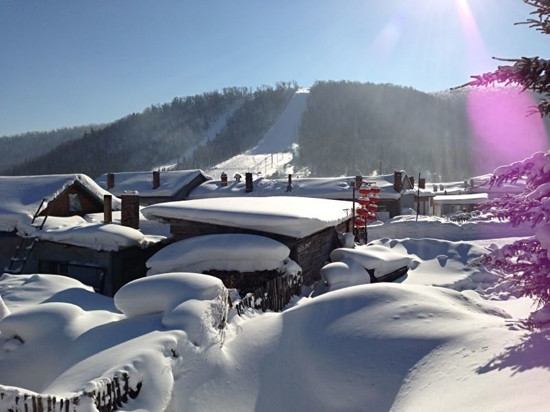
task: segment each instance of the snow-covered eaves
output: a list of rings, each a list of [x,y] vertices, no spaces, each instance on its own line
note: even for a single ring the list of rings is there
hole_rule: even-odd
[[[142,209],[142,213],[147,219],[168,220],[185,220],[252,230],[298,238],[304,237],[329,227],[337,225],[352,217],[352,203],[347,201],[309,198],[303,197],[270,196],[266,197],[250,197],[245,200],[239,197],[204,199],[162,203],[149,206]]]
[[[96,179],[96,183],[102,187],[108,190],[118,197],[126,192],[133,192],[137,191],[141,197],[174,197],[181,191],[186,189],[189,184],[201,177],[206,181],[212,178],[199,169],[195,170],[181,170],[159,171],[159,186],[154,189],[153,180],[153,171],[128,172],[112,173],[114,180],[114,186],[108,189],[108,179],[109,173],[103,175]]]
[[[163,236],[150,236],[144,235],[141,231],[128,227],[117,224],[105,224],[97,222],[90,222],[79,216],[65,217],[55,217],[51,216],[46,219],[41,230],[36,227],[31,225],[19,225],[18,230],[21,235],[41,240],[68,245],[77,246],[100,251],[116,251],[136,246],[143,248],[163,240]],[[38,222],[40,224],[43,218],[41,217]]]
[[[42,207],[45,208],[48,202],[52,201],[70,186],[76,183],[81,184],[88,193],[103,203],[104,195],[111,194],[102,188],[92,179],[86,175],[82,174],[65,174],[59,175],[15,176],[0,176],[0,193],[2,194],[0,198],[0,231],[9,232],[14,231],[20,218],[26,219],[33,216],[39,207],[43,199],[46,200]],[[120,200],[115,197],[112,200],[112,205],[115,210],[120,208]]]
[[[193,189],[188,199],[198,199],[242,196],[253,197],[276,196],[293,196],[340,200],[353,200],[353,183],[356,177],[293,178],[290,185],[288,179],[269,179],[260,177],[253,180],[253,188],[252,192],[246,192],[244,179],[239,182],[230,180],[227,186],[223,187],[220,181],[211,180]],[[397,200],[402,195],[394,190],[393,181],[393,175],[382,175],[373,177],[364,177],[363,180],[379,187],[381,191],[379,195],[380,199]]]
[[[468,194],[446,195],[438,195],[433,198],[434,204],[453,204],[457,205],[468,204],[479,204],[488,201],[488,193],[475,193],[473,194]]]

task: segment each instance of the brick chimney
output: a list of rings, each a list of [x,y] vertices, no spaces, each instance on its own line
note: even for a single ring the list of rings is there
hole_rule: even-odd
[[[397,192],[401,192],[403,190],[402,173],[401,171],[394,171],[394,182],[393,186],[395,191]]]
[[[130,227],[135,229],[139,229],[139,196],[138,192],[126,192],[121,195],[121,224],[124,226]]]
[[[107,224],[112,223],[112,195],[108,194],[104,195],[104,223]]]
[[[156,170],[158,171],[153,171],[153,180],[152,187],[153,189],[157,189],[160,185],[160,171]]]
[[[253,186],[252,173],[248,172],[246,173],[245,174],[245,192],[247,192],[248,193],[253,191]]]
[[[419,178],[419,180],[418,185],[420,189],[425,189],[426,181],[426,179],[424,178]]]
[[[226,173],[225,172],[221,172],[223,173],[220,176],[220,186],[222,187],[226,187],[228,184],[228,177]]]
[[[107,190],[108,190],[112,189],[115,185],[115,174],[113,173],[108,173],[107,176]]]

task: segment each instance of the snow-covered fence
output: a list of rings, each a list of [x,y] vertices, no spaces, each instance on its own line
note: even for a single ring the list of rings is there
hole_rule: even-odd
[[[141,390],[142,382],[138,382],[133,389],[131,386],[129,374],[125,372],[111,378],[103,378],[90,384],[95,388],[88,390],[83,390],[71,396],[60,397],[55,395],[41,394],[19,388],[4,386],[0,386],[0,410],[14,412],[73,412],[95,410],[102,412],[112,412],[122,407],[128,400],[137,398]]]
[[[266,310],[281,311],[294,295],[299,295],[301,291],[302,281],[301,275],[284,275],[268,280],[264,286],[258,288],[252,292],[246,294],[242,300],[236,304],[236,308],[239,314],[243,313],[246,308],[260,309],[265,312]]]

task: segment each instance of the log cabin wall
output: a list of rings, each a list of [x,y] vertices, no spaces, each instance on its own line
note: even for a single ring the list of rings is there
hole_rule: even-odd
[[[91,213],[101,213],[103,210],[103,202],[92,196],[82,185],[75,183],[67,188],[53,200],[48,203],[47,209],[41,214],[45,214],[62,217],[66,216],[83,215]],[[75,207],[74,202],[71,206],[71,197],[75,195],[80,207]]]
[[[173,240],[176,241],[198,236],[212,234],[223,234],[238,233],[253,234],[268,237],[284,244],[291,250],[289,257],[301,266],[304,284],[309,285],[320,279],[320,270],[329,260],[331,251],[341,246],[338,236],[338,232],[347,232],[348,220],[336,226],[327,228],[303,238],[294,238],[277,234],[258,231],[234,227],[174,219],[169,219]]]

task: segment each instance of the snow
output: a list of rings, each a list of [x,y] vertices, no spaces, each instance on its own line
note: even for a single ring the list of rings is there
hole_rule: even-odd
[[[350,259],[358,263],[366,269],[372,269],[375,277],[379,277],[394,271],[402,267],[408,267],[411,263],[411,259],[409,255],[390,250],[387,247],[376,245],[370,246],[361,246],[353,249],[347,248],[339,248],[332,251],[330,257],[333,262],[346,259]]]
[[[377,222],[367,227],[368,240],[373,240],[386,237],[393,238],[433,238],[451,240],[468,240],[487,239],[520,236],[533,236],[534,230],[530,224],[522,224],[512,227],[508,221],[502,221],[494,219],[488,220],[472,219],[461,222],[457,222],[435,216],[431,216],[401,215],[384,222]]]
[[[214,268],[220,270],[260,270],[291,265],[286,245],[255,235],[209,235],[174,243],[160,250],[149,262],[151,275],[126,284],[112,298],[96,294],[93,289],[67,277],[47,274],[1,275],[0,284],[0,410],[31,410],[33,400],[47,410],[48,395],[71,402],[70,411],[98,411],[91,396],[114,397],[114,382],[126,379],[133,393],[117,410],[167,412],[224,410],[407,411],[523,410],[540,411],[548,410],[550,373],[547,328],[529,331],[519,323],[537,308],[529,297],[517,298],[514,291],[477,263],[488,250],[535,233],[530,226],[511,227],[507,221],[473,219],[459,223],[440,218],[409,215],[367,226],[369,245],[351,245],[348,234],[342,234],[346,246],[335,250],[321,273],[328,286],[320,283],[296,298],[280,313],[249,310],[239,315],[229,307],[229,296],[236,297],[217,278],[192,272]],[[291,197],[258,197],[205,199],[156,205],[143,209],[144,216],[161,220],[177,218],[236,226],[299,237],[348,219],[351,203],[303,198],[301,182],[295,182]],[[113,224],[103,225],[101,216],[48,218],[41,234],[27,222],[38,206],[24,200],[29,193],[14,194],[15,185],[10,192],[16,200],[13,205],[1,204],[0,220],[6,222],[12,211],[24,213],[27,220],[12,219],[9,224],[26,234],[49,240],[109,250],[155,241],[150,232],[165,232],[166,226],[142,219],[143,232]],[[393,283],[371,283],[367,268],[380,275],[406,264],[409,273]],[[338,178],[327,184],[337,191],[350,194],[349,178]],[[437,188],[459,195],[464,189],[463,181]],[[550,230],[542,225],[536,236],[550,244]],[[326,183],[312,180],[307,185],[311,194]],[[533,314],[538,319],[550,319],[550,311],[542,309]],[[257,193],[265,181],[267,189],[272,180],[256,180]],[[226,193],[237,189],[231,183]],[[544,163],[534,155],[536,165]]]
[[[115,195],[120,196],[126,192],[131,191],[137,191],[141,197],[170,197],[175,195],[181,190],[191,183],[195,179],[201,175],[207,180],[212,178],[204,174],[202,170],[181,170],[159,171],[160,181],[160,186],[154,190],[153,185],[153,172],[123,172],[113,173],[115,186],[108,190]],[[97,184],[106,189],[107,185],[108,174],[105,174],[96,179]]]
[[[147,275],[179,271],[187,271],[200,273],[211,270],[250,272],[269,270],[279,270],[284,273],[286,266],[291,264],[288,260],[290,251],[288,247],[278,241],[261,236],[249,234],[217,234],[199,236],[175,242],[163,248],[149,259],[146,264],[149,269]]]
[[[488,193],[475,193],[473,194],[451,195],[440,195],[434,196],[433,201],[434,203],[445,204],[478,204],[484,202],[488,200]]]
[[[116,251],[133,246],[146,247],[165,238],[161,236],[145,236],[141,231],[128,227],[117,224],[105,224],[97,222],[92,223],[79,216],[65,217],[58,217],[50,216],[46,220],[41,230],[39,228],[44,218],[41,217],[37,219],[34,225],[20,223],[17,227],[18,232],[20,235],[58,243],[68,244],[93,249],[100,251]]]
[[[127,284],[112,299],[96,294],[75,280],[55,275],[3,275],[0,279],[0,294],[3,303],[0,324],[0,391],[6,395],[0,401],[2,411],[13,405],[16,396],[46,394],[82,400],[75,411],[94,411],[93,402],[84,392],[101,391],[111,378],[127,373],[131,389],[143,382],[136,399],[129,398],[120,410],[175,411],[238,410],[371,410],[375,411],[466,410],[546,410],[549,399],[546,390],[550,377],[545,332],[527,331],[516,322],[532,310],[532,301],[526,298],[517,299],[495,287],[496,278],[474,263],[491,243],[503,243],[509,239],[454,241],[436,239],[382,238],[367,245],[335,252],[342,260],[330,264],[335,268],[356,267],[354,285],[342,285],[317,296],[298,299],[281,313],[250,311],[240,316],[227,308],[227,292],[218,278],[190,273],[172,273],[152,275]],[[393,258],[409,264],[409,274],[398,283],[369,284],[367,275],[362,282],[360,268],[373,262],[378,269]],[[281,259],[285,254],[281,247],[273,252]],[[261,258],[265,250],[258,245]]]
[[[298,133],[303,113],[306,109],[309,93],[309,89],[299,89],[292,97],[283,111],[255,147],[243,153],[226,160],[206,171],[208,175],[218,176],[223,172],[232,177],[236,173],[244,175],[245,172],[261,173],[266,177],[278,173],[293,172],[287,168],[293,160],[292,146],[298,144]]]
[[[147,219],[155,220],[164,219],[176,219],[235,227],[260,231],[298,238],[304,237],[331,226],[335,226],[351,218],[352,202],[298,197],[273,196],[271,197],[255,197],[246,199],[234,197],[211,199],[197,199],[186,201],[162,203],[146,207],[141,211]]]
[[[293,177],[292,181],[291,190],[288,190],[288,179],[271,179],[263,177],[256,177],[253,181],[253,191],[246,193],[244,180],[240,182],[230,181],[226,187],[221,186],[219,181],[212,180],[204,183],[193,190],[189,195],[189,199],[196,199],[240,196],[252,197],[275,196],[288,196],[309,197],[340,200],[353,200],[353,194],[352,185],[356,176],[348,176],[346,177],[326,177],[322,178],[302,177]],[[399,199],[401,194],[395,191],[393,185],[393,174],[391,175],[369,176],[364,179],[379,187],[381,191],[378,197],[385,200],[392,200]]]

